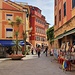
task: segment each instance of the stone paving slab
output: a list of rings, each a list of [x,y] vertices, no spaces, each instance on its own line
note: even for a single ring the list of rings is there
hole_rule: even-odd
[[[53,56],[49,56],[49,54],[46,58],[45,54],[42,54],[40,58],[39,59],[37,55],[28,55],[21,60],[9,60],[2,63],[0,63],[0,75],[75,75],[75,71],[73,69],[70,73],[70,71],[65,71],[58,67],[62,66],[58,64],[57,60],[55,60]]]

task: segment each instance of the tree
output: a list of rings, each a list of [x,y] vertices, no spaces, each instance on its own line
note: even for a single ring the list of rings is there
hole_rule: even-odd
[[[54,41],[54,27],[53,26],[49,28],[46,33],[47,35],[47,40],[49,40],[51,45]]]
[[[9,25],[13,26],[11,27],[17,26],[18,29],[14,31],[14,36],[16,36],[16,54],[18,54],[18,40],[19,30],[19,26],[20,26],[22,22],[22,18],[18,16],[17,15],[15,22],[14,21],[10,21],[9,24]]]

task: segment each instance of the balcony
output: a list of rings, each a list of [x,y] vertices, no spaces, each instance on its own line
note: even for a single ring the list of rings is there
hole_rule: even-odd
[[[34,11],[33,10],[32,15],[37,15],[35,16],[41,17],[42,15],[36,11]]]

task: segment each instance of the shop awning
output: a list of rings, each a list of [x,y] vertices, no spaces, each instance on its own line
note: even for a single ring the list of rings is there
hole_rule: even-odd
[[[23,40],[19,41],[19,43],[21,46],[25,46],[23,45],[25,44]],[[26,41],[26,45],[31,45],[31,43]]]
[[[3,46],[12,46],[16,45],[16,41],[10,40],[0,40],[0,45]],[[23,40],[19,40],[18,44],[19,42],[19,45],[24,46],[24,44],[25,44]],[[26,41],[26,45],[30,45],[32,44]]]
[[[65,36],[75,33],[75,28],[71,30],[64,33],[63,36]]]
[[[59,35],[53,40],[55,40],[63,38],[63,34]]]
[[[63,38],[65,36],[75,33],[75,28],[69,31],[66,31],[65,33],[58,35],[55,39],[55,40]]]
[[[14,46],[16,44],[11,40],[0,40],[0,45],[3,46]]]

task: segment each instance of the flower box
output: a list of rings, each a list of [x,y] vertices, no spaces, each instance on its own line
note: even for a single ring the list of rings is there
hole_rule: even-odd
[[[21,54],[15,55],[17,54],[11,54],[13,55],[9,55],[8,57],[13,59],[14,60],[20,60],[24,57],[26,56]]]

